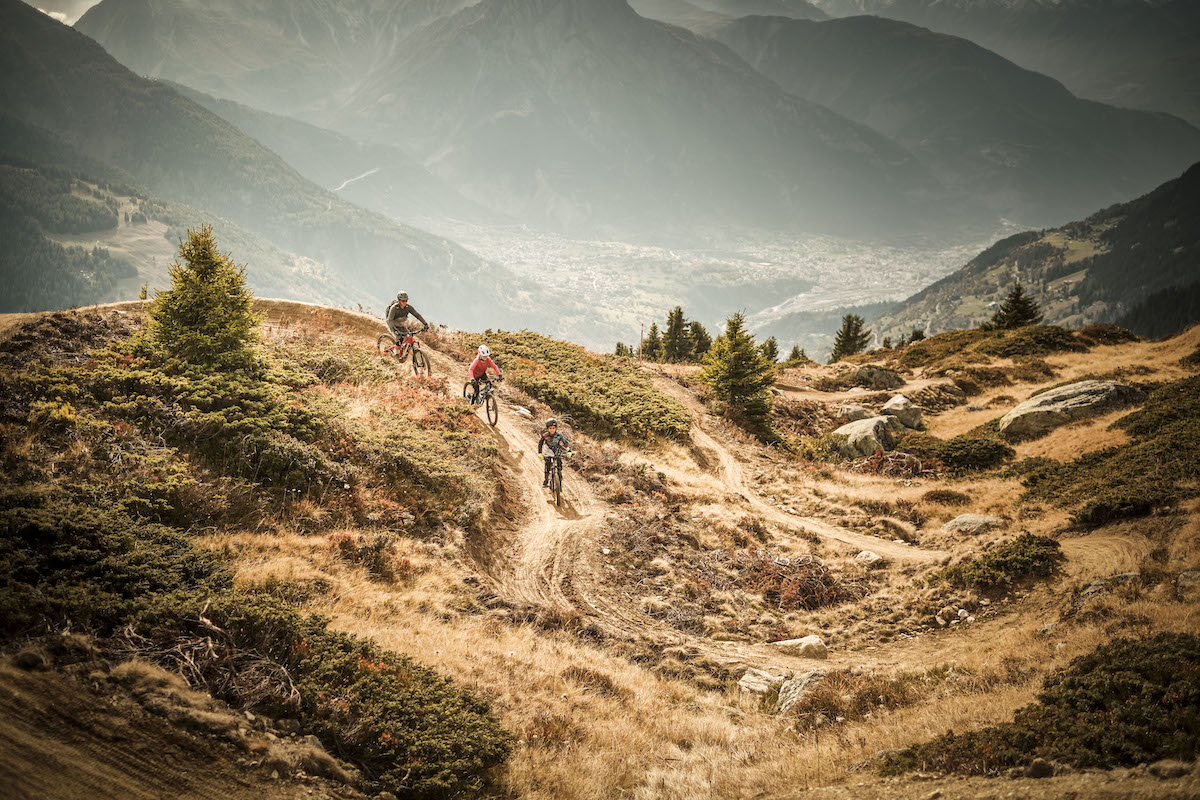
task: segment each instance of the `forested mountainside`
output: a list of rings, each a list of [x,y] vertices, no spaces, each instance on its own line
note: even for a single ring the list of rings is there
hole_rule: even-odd
[[[488,295],[501,296],[517,284],[498,269],[448,241],[360,209],[308,181],[260,143],[167,86],[136,76],[109,56],[97,43],[17,0],[0,0],[0,95],[6,115],[51,132],[86,159],[119,169],[155,196],[167,202],[181,202],[236,223],[257,236],[330,269],[329,280],[380,304],[399,284],[410,287],[446,309],[447,321],[469,320],[473,307],[482,307]],[[503,308],[497,313],[508,321],[519,321]],[[5,142],[2,149],[10,151],[22,144]]]
[[[1200,127],[1200,87],[1194,77],[1200,73],[1200,4],[1187,0],[1021,0],[815,0],[822,9],[835,16],[871,14],[907,21],[933,30],[965,37],[1026,67],[1058,79],[1080,96],[1124,107],[1171,112]]]
[[[878,130],[911,150],[944,184],[984,203],[999,215],[1025,223],[1058,224],[1084,215],[1099,206],[1123,201],[1151,190],[1200,158],[1200,131],[1168,114],[1127,110],[1078,99],[1055,80],[1023,68],[967,40],[930,31],[905,22],[867,16],[821,22],[763,17],[744,17],[717,30],[714,36],[788,91]]]
[[[1142,335],[1162,335],[1180,330],[1198,320],[1196,296],[1200,279],[1200,231],[1194,222],[1200,218],[1200,167],[1197,163],[1178,178],[1129,203],[1115,205],[1077,222],[1056,229],[1021,233],[997,242],[961,269],[908,299],[899,310],[881,318],[878,335],[897,335],[917,326],[931,332],[975,326],[992,315],[995,303],[1016,283],[1022,283],[1041,304],[1048,322],[1073,326],[1119,320]]]
[[[329,7],[229,0],[219,3],[106,0],[90,11],[77,25],[135,70],[329,127],[359,140],[399,142],[469,199],[530,222],[567,231],[703,231],[726,227],[880,232],[910,229],[931,208],[943,209],[941,187],[911,155],[886,137],[821,107],[790,96],[721,45],[637,15],[623,0],[488,0],[450,14],[455,4],[407,4],[394,9],[360,0]],[[256,55],[232,61],[221,54],[252,48]],[[195,33],[215,27],[221,47]],[[277,68],[264,73],[260,62],[267,57]]]

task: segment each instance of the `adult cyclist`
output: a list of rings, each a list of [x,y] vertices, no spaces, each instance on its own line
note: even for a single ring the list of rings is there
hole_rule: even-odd
[[[413,307],[408,302],[408,293],[403,291],[397,294],[397,299],[388,307],[385,320],[389,333],[399,342],[403,342],[404,336],[410,333],[422,333],[430,327],[424,317]],[[408,319],[410,315],[424,325],[419,331],[411,330]]]

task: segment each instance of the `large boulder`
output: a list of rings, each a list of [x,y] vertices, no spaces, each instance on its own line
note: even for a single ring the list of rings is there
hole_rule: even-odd
[[[1005,521],[996,517],[981,514],[967,513],[959,516],[944,524],[941,529],[944,533],[964,533],[974,535],[990,530],[1002,527]]]
[[[883,566],[885,562],[885,558],[874,552],[865,550],[860,552],[854,557],[854,561],[869,568]]]
[[[771,644],[786,654],[806,658],[824,659],[828,658],[828,649],[820,637],[816,635],[811,635],[802,638],[772,642]]]
[[[1087,380],[1052,389],[1034,396],[1019,404],[1002,417],[999,423],[999,432],[1005,436],[1023,438],[1040,436],[1057,427],[1079,419],[1093,417],[1143,402],[1145,398],[1144,393],[1128,385],[1113,381]]]
[[[825,677],[827,673],[821,669],[816,669],[798,674],[783,683],[780,687],[775,709],[776,713],[787,713],[807,696],[812,693]]]
[[[739,687],[745,691],[757,694],[765,694],[773,688],[783,683],[785,679],[781,676],[777,676],[767,672],[753,668],[748,668],[738,683]]]
[[[864,365],[858,369],[855,378],[857,384],[875,391],[884,391],[898,388],[906,384],[904,379],[894,370],[874,365]]]
[[[883,415],[895,417],[906,427],[910,429],[919,429],[922,425],[922,409],[903,395],[894,395],[882,408]]]
[[[870,456],[878,449],[891,450],[904,428],[894,416],[877,416],[848,423],[836,429],[833,433],[846,437],[841,447],[841,453],[844,457],[851,458]]]
[[[846,419],[851,422],[870,418],[876,415],[873,412],[859,405],[850,403],[846,403],[838,406],[835,412],[838,417]]]

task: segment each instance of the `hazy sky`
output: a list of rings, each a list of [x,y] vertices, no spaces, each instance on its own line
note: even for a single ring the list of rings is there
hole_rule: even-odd
[[[69,24],[72,24],[88,9],[100,0],[26,0],[31,4],[59,19]]]

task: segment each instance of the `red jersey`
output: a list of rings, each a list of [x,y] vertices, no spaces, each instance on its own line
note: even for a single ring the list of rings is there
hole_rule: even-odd
[[[501,371],[491,358],[481,359],[477,357],[471,364],[469,368],[469,375],[471,380],[478,380],[484,376],[489,368],[495,371],[498,376],[502,375]]]

